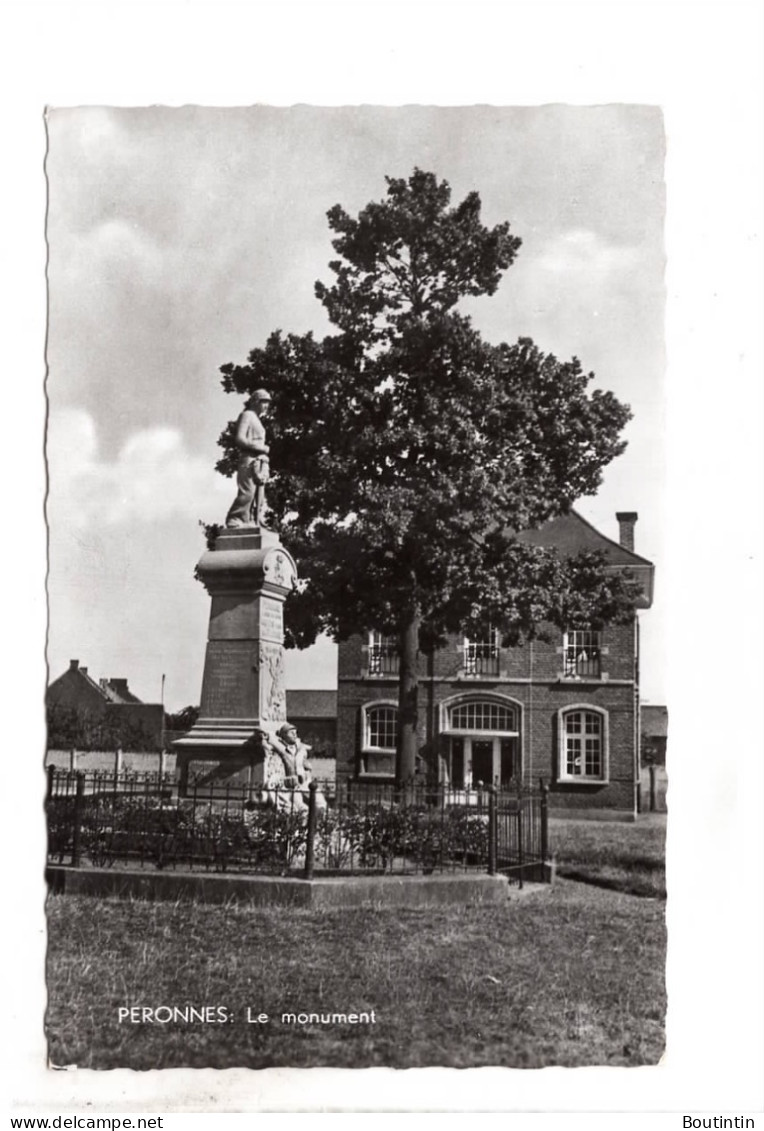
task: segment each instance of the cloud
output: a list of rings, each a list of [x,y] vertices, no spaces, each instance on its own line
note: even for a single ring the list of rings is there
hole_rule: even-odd
[[[570,319],[573,324],[586,325],[592,319],[616,317],[619,305],[636,301],[643,285],[644,255],[639,247],[612,243],[590,229],[572,229],[535,243],[532,235],[526,242],[523,256],[518,262],[513,283],[522,292],[524,308],[537,316],[551,316],[560,324]]]
[[[134,294],[140,288],[158,286],[169,269],[166,260],[157,244],[136,224],[130,224],[123,220],[111,219],[97,225],[85,232],[63,235],[52,243],[50,261],[51,298],[64,310],[92,316],[108,307],[110,298],[115,291],[121,293],[127,285]]]
[[[590,283],[604,280],[616,273],[632,270],[639,262],[641,256],[639,248],[610,244],[595,232],[582,229],[577,229],[560,233],[541,247],[535,261],[536,268],[541,272],[566,278],[569,283],[574,276],[583,276]]]
[[[50,482],[49,513],[52,527],[64,526],[70,529],[81,529],[93,523],[111,526],[156,522],[179,515],[195,518],[209,513],[223,516],[232,489],[231,485],[216,474],[210,462],[202,456],[189,454],[180,430],[162,427],[148,429],[131,434],[112,460],[104,458],[99,451],[97,432],[93,418],[82,409],[63,409],[51,417],[47,448]]]
[[[120,133],[117,116],[106,107],[86,106],[86,107],[51,109],[45,114],[50,138],[55,138],[57,143],[77,150],[80,159],[89,157],[94,160],[103,160],[104,153],[107,149],[116,147],[120,139]]]
[[[474,300],[475,323],[490,340],[513,340],[523,335],[532,337],[541,348],[562,357],[578,356],[586,367],[604,373],[609,387],[631,399],[633,380],[643,385],[646,372],[658,376],[662,371],[662,294],[654,285],[662,267],[654,248],[631,242],[622,244],[586,227],[570,227],[559,233],[542,235],[540,231],[524,232],[521,255],[502,281],[495,301],[482,307]]]

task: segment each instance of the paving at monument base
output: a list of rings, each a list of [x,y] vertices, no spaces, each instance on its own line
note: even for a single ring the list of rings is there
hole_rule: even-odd
[[[511,888],[507,877],[482,874],[422,876],[338,876],[308,880],[265,876],[223,875],[196,873],[161,873],[127,869],[72,868],[51,866],[45,871],[50,890],[58,894],[161,900],[195,900],[208,903],[242,902],[254,906],[329,907],[357,907],[369,904],[391,907],[419,907],[432,905],[502,903],[513,893],[530,890],[527,884],[522,888]]]

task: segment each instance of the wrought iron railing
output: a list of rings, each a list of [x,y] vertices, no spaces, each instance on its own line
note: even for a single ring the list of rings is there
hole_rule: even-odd
[[[50,768],[48,772],[48,855],[51,863],[79,866],[246,872],[302,876],[350,874],[421,874],[474,871],[500,872],[521,883],[529,865],[544,863],[548,856],[546,792],[503,792],[492,789],[452,791],[443,787],[378,785],[348,780],[330,789],[314,782],[305,790],[258,789],[245,785],[231,785],[213,792],[200,781],[190,781],[187,795],[179,798],[173,778],[150,774],[71,773]]]
[[[385,643],[369,644],[368,653],[368,675],[398,675],[400,668],[398,645]]]
[[[599,678],[601,673],[601,648],[595,638],[583,641],[568,642],[564,652],[564,673],[566,678]]]
[[[474,676],[482,675],[499,676],[499,651],[496,645],[489,643],[473,643],[469,642],[464,645],[463,654],[463,670],[465,675]]]

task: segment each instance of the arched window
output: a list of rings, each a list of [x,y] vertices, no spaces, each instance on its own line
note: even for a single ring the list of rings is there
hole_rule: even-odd
[[[587,705],[576,705],[561,710],[559,715],[560,749],[559,780],[575,782],[605,782],[608,776],[608,740],[607,713]]]
[[[361,709],[361,774],[394,776],[398,709],[396,704],[390,700],[366,703]]]
[[[448,730],[465,732],[482,731],[514,733],[518,730],[517,708],[513,704],[484,700],[469,700],[452,707],[449,712]]]

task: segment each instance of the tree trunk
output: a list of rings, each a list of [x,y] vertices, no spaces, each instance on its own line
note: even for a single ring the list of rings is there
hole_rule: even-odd
[[[410,782],[414,777],[418,747],[417,729],[418,717],[418,663],[420,616],[419,610],[414,607],[401,629],[400,638],[399,693],[398,699],[399,705],[396,756],[396,785],[401,786]]]

